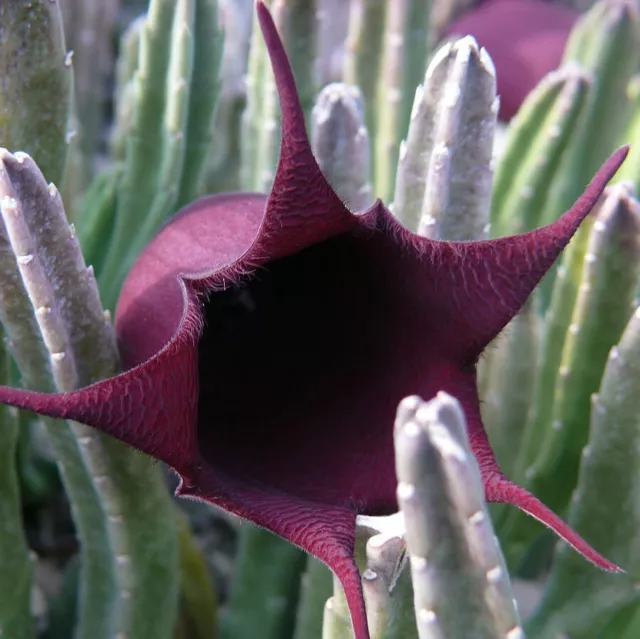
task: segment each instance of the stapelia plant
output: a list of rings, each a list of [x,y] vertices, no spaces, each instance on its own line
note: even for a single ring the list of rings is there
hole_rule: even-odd
[[[476,386],[476,363],[482,352],[520,308],[586,216],[625,157],[625,148],[612,156],[571,210],[551,225],[524,235],[482,242],[439,242],[416,236],[400,226],[380,201],[361,213],[351,213],[331,189],[312,156],[291,68],[267,8],[258,2],[258,14],[275,73],[282,110],[281,156],[271,194],[226,194],[200,199],[175,216],[143,251],[124,284],[115,318],[125,373],[72,393],[48,394],[0,387],[0,401],[51,416],[73,419],[95,427],[169,464],[182,478],[177,494],[209,501],[281,535],[327,563],[344,585],[357,639],[369,637],[358,570],[353,559],[356,514],[385,515],[397,510],[392,427],[396,406],[404,396],[416,394],[429,398],[444,390],[459,399],[467,417],[472,449],[479,463],[487,500],[514,504],[543,522],[594,563],[606,570],[618,571],[532,495],[508,481],[498,468],[481,423]]]

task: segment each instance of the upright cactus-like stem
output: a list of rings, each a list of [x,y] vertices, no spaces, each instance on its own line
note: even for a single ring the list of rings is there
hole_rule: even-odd
[[[546,587],[544,599],[529,624],[532,636],[548,636],[561,633],[584,637],[596,624],[630,601],[637,600],[637,580],[640,575],[640,559],[636,550],[640,541],[637,511],[631,506],[637,502],[639,479],[636,470],[640,464],[640,425],[638,391],[640,380],[640,311],[636,309],[623,333],[620,343],[611,350],[598,393],[592,397],[591,425],[588,444],[583,450],[578,482],[569,509],[568,522],[582,535],[628,571],[627,575],[614,575],[591,569],[564,547],[558,553]],[[622,632],[612,632],[602,636],[622,636]]]
[[[291,636],[294,630],[296,603],[299,592],[301,576],[305,566],[306,555],[295,547],[270,532],[247,523],[241,535],[236,574],[226,612],[222,620],[221,639],[252,639],[259,636],[265,639],[280,639]]]
[[[137,98],[127,145],[122,181],[119,185],[117,211],[109,256],[104,267],[105,276],[99,274],[102,292],[108,308],[114,308],[122,279],[120,264],[126,262],[127,269],[133,257],[128,255],[132,238],[139,236],[137,231],[157,193],[159,177],[163,160],[162,148],[163,140],[163,119],[166,106],[165,80],[169,66],[170,50],[166,43],[170,41],[175,2],[168,0],[151,0],[140,37],[138,66],[134,80]]]
[[[627,121],[630,103],[626,96],[626,90],[630,79],[637,70],[640,59],[640,10],[635,0],[600,0],[577,23],[566,46],[564,61],[575,61],[593,74],[594,88],[588,108],[581,149],[584,153],[582,159],[585,175],[590,176],[616,145],[621,127]],[[578,192],[582,185],[575,185]]]
[[[473,39],[467,38],[452,45],[451,54],[455,56],[441,99],[433,136],[433,149],[427,173],[421,219],[417,233],[436,239],[459,241],[484,239],[488,236],[492,180],[493,176],[492,164],[494,136],[499,104],[496,94],[496,79],[493,65],[486,51],[479,48]]]
[[[223,38],[220,30],[218,16],[218,0],[196,1],[194,28],[195,32],[195,47],[186,135],[185,147],[188,151],[185,156],[178,196],[175,208],[180,207],[203,194],[202,190],[203,168],[212,143],[212,116],[219,98],[221,89],[220,72],[223,50]]]
[[[196,0],[176,0],[171,35],[172,48],[167,71],[165,89],[166,93],[162,135],[162,160],[155,197],[142,223],[141,235],[145,243],[159,225],[178,205],[178,198],[183,175],[186,154],[187,132],[195,56]],[[213,77],[217,79],[216,69]]]
[[[0,597],[0,636],[11,637],[15,639],[35,639],[35,628],[30,609],[32,582],[32,563],[22,527],[22,513],[20,493],[16,464],[16,456],[20,424],[18,410],[3,406],[0,410],[0,496],[0,520],[2,524],[0,528]],[[0,345],[0,361],[3,381],[9,381],[11,366],[9,354]]]
[[[397,0],[387,6],[380,72],[376,89],[377,108],[375,136],[374,187],[375,195],[387,201],[392,200],[400,146],[401,141],[406,137],[410,119],[412,102],[416,89],[423,77],[426,69],[429,37],[430,0]]]
[[[60,196],[55,186],[47,183],[33,160],[25,154],[19,153],[14,156],[5,151],[0,151],[3,173],[3,222],[23,282],[47,351],[51,359],[51,369],[56,387],[63,391],[71,391],[86,380],[112,374],[118,365],[117,351],[112,327],[101,306],[97,285],[91,268],[86,268],[73,227],[68,226]]]
[[[443,392],[430,402],[424,403],[417,397],[406,398],[399,405],[394,435],[398,481],[398,501],[404,515],[407,547],[413,581],[416,617],[420,639],[447,637],[453,639],[480,636],[490,638],[521,637],[522,633],[505,565],[491,525],[484,498],[484,491],[478,468],[469,447],[463,411],[457,401]]]
[[[170,637],[176,602],[177,543],[171,521],[172,507],[159,473],[148,460],[115,441],[77,423],[60,424],[47,419],[48,428],[70,500],[83,551],[79,621],[79,635],[110,638],[121,632],[132,639],[150,636]],[[4,313],[15,309],[24,315],[29,307],[33,315],[20,337],[33,343],[43,342],[48,362],[36,359],[31,345],[17,360],[24,366],[27,379],[43,375],[35,366],[52,373],[47,390],[69,391],[114,373],[118,364],[112,327],[101,306],[93,270],[85,266],[73,229],[67,224],[61,200],[56,188],[48,185],[32,159],[22,153],[15,156],[2,152],[2,202],[0,209],[11,251],[4,251],[2,272],[9,269],[11,258],[23,284],[11,292],[15,297]],[[16,353],[22,351],[22,343],[13,340],[12,348]],[[15,325],[19,314],[9,318],[8,327]],[[3,281],[3,287],[18,280],[14,277]]]
[[[334,83],[324,88],[319,95],[312,113],[311,128],[314,155],[324,175],[344,203],[354,210],[362,210],[371,204],[372,199],[370,177],[370,152],[368,135],[364,121],[364,106],[361,94],[357,88],[346,84]]]
[[[564,253],[553,287],[550,305],[544,314],[531,404],[525,429],[520,444],[515,453],[511,476],[515,482],[526,484],[530,476],[530,467],[539,454],[546,436],[553,430],[552,417],[555,391],[558,381],[563,349],[573,313],[588,253],[590,233],[595,221],[595,216],[591,215],[585,221]],[[505,546],[505,552],[510,560],[510,554],[518,555],[523,546],[539,533],[536,523],[532,518],[516,509],[508,509],[498,525],[501,538],[510,541]]]
[[[410,575],[403,562],[405,546],[404,540],[398,536],[389,537],[382,534],[373,536],[367,543],[367,566],[362,575],[363,590],[366,598],[368,622],[372,639],[392,639],[399,636],[408,639],[417,636],[413,614],[413,594]]]
[[[532,298],[510,324],[508,328],[500,337],[494,351],[490,354],[491,362],[487,392],[481,405],[483,419],[497,460],[502,471],[509,477],[514,477],[517,456],[515,452],[521,448],[532,400],[537,366],[540,326],[540,321],[536,306],[536,298]]]
[[[323,616],[326,603],[332,595],[333,583],[333,577],[329,568],[317,559],[310,556],[307,559],[307,565],[301,581],[300,598],[296,620],[294,639],[305,639],[312,637],[320,639],[323,635]]]
[[[224,33],[224,42],[220,74],[219,101],[210,128],[211,141],[207,150],[207,157],[204,176],[202,180],[202,190],[207,193],[241,190],[242,186],[244,164],[242,154],[244,144],[248,142],[243,139],[243,130],[247,100],[247,86],[251,81],[246,72],[245,56],[246,44],[243,32],[243,24],[244,12],[242,6],[233,0],[223,0],[219,5],[221,26]],[[251,158],[247,157],[245,162],[250,162]]]
[[[620,135],[620,139],[627,140],[631,147],[629,155],[622,167],[618,175],[621,181],[630,181],[635,185],[637,192],[640,188],[640,150],[638,142],[640,139],[640,75],[636,74],[631,80],[627,88],[627,95],[630,102],[630,116],[626,126]]]
[[[195,0],[180,0],[176,3],[165,0],[152,0],[140,34],[138,67],[133,80],[136,98],[123,166],[122,177],[118,184],[117,207],[108,255],[99,278],[107,307],[113,309],[121,285],[134,259],[170,213],[176,210],[180,200],[197,190],[204,166],[203,140],[207,138],[217,96],[221,36],[218,27],[217,4],[214,0],[196,4]]]
[[[345,67],[345,82],[358,87],[362,93],[364,99],[365,117],[366,126],[370,136],[372,148],[375,148],[375,140],[377,116],[377,91],[387,13],[387,0],[357,0],[350,3],[349,27],[346,46]]]
[[[324,609],[322,639],[353,639],[353,632],[348,608],[345,595],[339,580],[334,575],[334,593],[332,597],[327,600]]]
[[[634,0],[601,0],[576,24],[565,50],[564,61],[578,63],[592,77],[592,89],[584,106],[579,127],[556,173],[556,177],[548,188],[549,194],[540,214],[540,224],[552,222],[560,211],[567,210],[603,160],[617,145],[622,128],[626,123],[629,111],[629,103],[626,93],[627,86],[640,61],[640,16]],[[543,287],[543,308],[547,307],[550,291],[550,287]]]
[[[134,121],[134,111],[136,103],[136,83],[135,79],[140,53],[140,42],[146,16],[140,16],[128,25],[120,37],[119,46],[119,53],[115,70],[115,90],[114,94],[115,108],[114,120],[110,137],[110,152],[112,157],[117,160],[124,160],[126,156],[127,141]]]
[[[80,142],[79,147],[85,164],[91,165],[102,134],[104,124],[103,119],[104,107],[109,78],[114,65],[113,36],[117,23],[120,0],[59,0],[62,7],[67,45],[73,51],[74,77],[74,91],[78,124],[77,133]]]
[[[318,86],[322,87],[333,82],[339,82],[344,81],[344,74],[350,13],[354,3],[337,0],[317,0],[318,8],[318,30],[317,53],[317,78]]]
[[[72,504],[74,519],[82,545],[83,555],[82,596],[79,613],[79,631],[89,633],[98,638],[110,636],[114,621],[117,596],[111,558],[104,550],[110,546],[106,523],[101,512],[101,506],[89,469],[85,466],[78,443],[69,424],[44,420],[63,473],[64,482]],[[0,272],[2,276],[2,290],[8,293],[2,300],[0,315],[4,328],[8,335],[10,347],[19,366],[24,382],[40,390],[48,390],[54,388],[51,372],[50,359],[42,338],[36,316],[17,266],[16,258],[3,225],[3,232],[0,241]],[[21,212],[16,201],[13,182],[5,173],[2,186],[3,193],[2,210],[9,203],[9,214],[14,217]],[[49,194],[45,182],[44,193]],[[8,159],[5,153],[3,163]]]
[[[435,239],[458,240],[482,239],[487,233],[491,193],[493,140],[498,108],[495,73],[492,62],[484,49],[480,49],[471,37],[443,46],[428,68],[424,84],[417,90],[407,140],[402,143],[395,187],[394,213],[405,225],[421,234]]]
[[[3,4],[0,14],[0,77],[4,78],[0,96],[0,145],[14,151],[24,151],[33,156],[41,168],[47,180],[61,184],[65,168],[72,80],[71,59],[65,46],[60,8],[57,0],[17,0]]]
[[[241,190],[242,181],[242,124],[246,101],[244,94],[238,93],[231,95],[222,95],[213,127],[214,132],[212,149],[221,149],[221,154],[215,153],[210,154],[206,171],[203,182],[203,191],[210,193]]]
[[[414,612],[414,599],[404,540],[405,530],[403,513],[399,512],[389,516],[381,517],[358,516],[357,523],[356,557],[360,562],[362,570],[362,584],[366,603],[369,629],[372,639],[410,639],[418,637]]]
[[[241,181],[244,189],[256,191],[259,187],[259,157],[258,150],[263,127],[272,126],[270,122],[265,122],[264,112],[266,107],[274,98],[266,99],[267,93],[272,95],[275,91],[272,79],[269,75],[269,64],[266,45],[261,37],[261,32],[258,20],[254,15],[249,53],[249,65],[247,77],[247,107],[243,116],[242,139],[242,158]],[[266,5],[270,6],[271,2],[267,0]]]
[[[296,83],[297,90],[305,118],[305,122],[310,122],[317,89],[317,75],[316,64],[318,48],[317,36],[319,23],[318,18],[318,0],[274,0],[273,10],[279,14],[282,35],[287,46],[287,53],[291,63]]]
[[[417,232],[422,215],[428,167],[433,150],[434,123],[443,85],[450,68],[449,64],[436,64],[432,62],[427,71],[424,83],[417,87],[406,140],[401,143],[395,185],[394,199],[391,209],[395,216],[410,230]]]
[[[586,442],[584,426],[589,420],[591,394],[597,391],[609,351],[617,343],[635,305],[635,297],[640,269],[640,206],[626,186],[617,185],[608,189],[592,230],[581,283],[564,346],[553,403],[552,424],[540,453],[532,467],[529,478],[534,492],[552,508],[560,509],[566,506],[577,477],[581,451]],[[550,473],[554,481],[549,485]],[[560,467],[562,472],[553,472]]]
[[[362,575],[362,586],[366,604],[369,630],[371,639],[411,639],[418,636],[413,611],[413,594],[409,570],[405,567],[404,519],[401,512],[388,516],[358,516],[357,520],[355,557]],[[354,639],[343,589],[338,580],[334,578],[333,596],[327,601],[324,610],[323,639]]]
[[[109,244],[104,240],[110,237],[114,226],[117,210],[117,204],[118,186],[122,177],[122,166],[115,164],[113,166],[98,174],[84,194],[82,208],[76,225],[80,244],[87,262],[94,268],[95,272],[99,275],[102,271],[109,252]]]
[[[559,70],[551,73],[532,91],[509,126],[505,148],[501,155],[497,166],[492,201],[491,225],[493,238],[532,230],[542,225],[541,213],[549,195],[547,187],[557,173],[563,154],[575,136],[592,84],[587,73],[574,63],[565,65]],[[563,209],[553,208],[556,214]]]
[[[578,294],[589,243],[589,236],[595,220],[595,216],[589,216],[565,252],[555,281],[550,305],[544,317],[533,398],[525,435],[517,458],[513,478],[522,482],[525,478],[525,471],[538,453],[545,433],[549,430],[553,403],[553,396],[556,386],[564,344]]]
[[[23,476],[39,492],[42,486],[41,478],[23,454],[29,436],[26,431],[19,432],[20,417],[18,412],[5,407],[0,416],[0,437],[3,458],[0,462],[2,483],[0,504],[2,508],[3,536],[0,542],[0,564],[6,568],[0,572],[0,591],[0,629],[5,636],[28,637],[33,636],[34,630],[29,608],[31,567],[22,530],[22,514],[20,510],[20,497],[24,501],[25,495],[20,495],[16,466],[16,462],[20,464]],[[5,359],[9,354],[17,364],[23,386],[44,391],[51,388],[51,377],[48,354],[43,341],[19,271],[16,266],[16,260],[4,228],[4,224],[0,224],[0,322],[2,326],[2,376],[5,383],[18,382],[14,375],[10,375],[11,368]],[[7,188],[0,188],[11,197],[12,190],[4,174],[0,180]],[[103,586],[103,594],[109,588],[106,582]],[[96,535],[96,544],[103,540]],[[98,581],[94,580],[93,585],[98,586]],[[101,564],[97,560],[93,566]],[[22,428],[30,427],[24,423]]]
[[[217,639],[218,633],[218,606],[217,597],[212,585],[210,572],[207,562],[193,537],[188,520],[177,508],[175,514],[177,518],[181,560],[180,573],[180,608],[178,618],[178,627],[172,639]]]

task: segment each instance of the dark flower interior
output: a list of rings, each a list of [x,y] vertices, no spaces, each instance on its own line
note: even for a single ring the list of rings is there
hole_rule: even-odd
[[[217,468],[318,503],[349,507],[370,514],[387,514],[396,510],[392,433],[397,403],[411,393],[429,398],[448,384],[439,364],[437,329],[432,320],[435,314],[420,291],[424,289],[424,273],[418,273],[419,262],[408,246],[400,250],[387,234],[368,229],[344,234],[268,264],[243,287],[212,293],[205,307],[206,325],[199,347],[199,375],[200,381],[198,435],[202,455]],[[473,365],[467,367],[471,386],[473,382]]]

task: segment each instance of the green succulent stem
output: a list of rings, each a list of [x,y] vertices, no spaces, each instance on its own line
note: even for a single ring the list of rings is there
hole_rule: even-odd
[[[361,94],[357,88],[343,83],[333,83],[328,85],[320,92],[312,113],[311,124],[312,143],[314,155],[323,174],[340,198],[353,210],[362,211],[372,203],[370,175],[370,151],[368,134],[364,122],[364,107]]]
[[[156,192],[138,233],[140,238],[134,249],[135,254],[143,247],[159,226],[176,208],[183,175],[186,152],[187,133],[195,53],[194,35],[196,12],[196,0],[176,0],[171,35],[172,44],[165,82],[165,107],[162,128],[162,159]]]
[[[434,239],[457,240],[483,239],[487,234],[492,178],[493,139],[497,115],[496,83],[493,65],[486,52],[469,37],[445,45],[438,50],[427,70],[423,85],[417,88],[406,140],[402,142],[396,176],[393,212],[410,230]]]
[[[580,286],[564,344],[553,401],[551,424],[541,450],[530,470],[528,478],[533,492],[552,508],[559,510],[566,506],[577,477],[581,452],[588,438],[583,425],[589,421],[591,394],[597,391],[609,351],[617,342],[633,310],[637,283],[640,272],[640,207],[625,185],[618,185],[608,188],[600,206],[591,234]],[[551,487],[550,476],[554,476]]]
[[[114,61],[114,54],[112,37],[117,28],[119,0],[59,0],[62,10],[67,46],[73,51],[74,77],[74,94],[77,126],[78,150],[80,155],[85,179],[91,177],[94,167],[94,159],[100,143],[104,124],[103,102],[105,98],[105,92]]]
[[[363,591],[367,610],[368,624],[372,639],[394,639],[398,637],[405,639],[419,639],[414,612],[414,596],[406,554],[404,518],[403,513],[396,513],[391,515],[375,517],[359,516],[356,521],[356,557],[361,568]]]
[[[374,168],[374,194],[386,201],[392,200],[401,141],[406,137],[410,119],[413,99],[416,89],[424,77],[427,63],[431,6],[431,0],[399,0],[387,4],[379,74],[376,89],[376,105],[374,144],[375,153]]]
[[[503,473],[508,477],[515,477],[517,456],[513,452],[522,449],[526,426],[533,398],[535,377],[538,366],[537,358],[539,353],[540,321],[535,296],[525,306],[511,322],[500,337],[491,354],[491,358],[488,388],[481,406],[483,420],[496,458]]]
[[[46,421],[47,428],[69,498],[82,549],[78,619],[78,636],[111,639],[121,633],[132,639],[170,637],[177,604],[177,537],[172,522],[172,504],[158,468],[146,457],[124,445],[85,426],[71,422]],[[21,277],[10,276],[3,281],[3,288],[12,285],[11,302],[3,307],[11,347],[26,379],[38,383],[38,391],[70,391],[116,373],[118,361],[112,326],[102,307],[92,269],[86,267],[73,228],[68,225],[58,190],[47,183],[33,160],[24,154],[12,156],[3,150],[0,185],[2,198],[0,205],[5,236],[1,272],[17,271]],[[18,334],[12,329],[23,317],[30,317]],[[38,350],[32,344],[44,344]]]
[[[576,62],[593,75],[594,89],[590,96],[578,140],[573,145],[578,177],[584,178],[573,185],[575,196],[579,193],[583,185],[615,148],[621,128],[628,122],[630,104],[626,92],[631,77],[637,71],[640,58],[640,10],[635,0],[601,0],[583,15],[574,28],[565,49],[564,60]],[[574,200],[574,194],[567,192],[568,204]]]
[[[188,151],[185,155],[181,182],[177,199],[176,208],[181,207],[205,193],[202,182],[204,176],[205,160],[210,151],[213,139],[212,130],[212,117],[220,98],[221,86],[220,71],[223,53],[224,35],[220,27],[218,16],[219,11],[218,0],[200,0],[196,2],[194,25],[195,32],[194,36],[195,46],[189,107],[187,122],[185,147]]]
[[[107,308],[114,309],[124,275],[130,267],[135,256],[132,247],[133,241],[138,245],[144,241],[139,232],[140,227],[144,222],[158,191],[162,165],[165,160],[163,153],[164,143],[163,123],[166,106],[166,81],[170,60],[170,48],[166,43],[171,41],[171,36],[175,4],[172,0],[151,0],[140,36],[138,66],[133,80],[137,97],[126,147],[122,179],[119,184],[116,215],[107,259],[100,277],[101,291]]]
[[[246,523],[241,534],[234,580],[227,608],[222,620],[221,639],[252,639],[257,636],[267,639],[284,639],[293,636],[295,625],[295,613],[302,575],[306,565],[306,555],[297,548],[283,539],[262,528]]]
[[[260,24],[254,15],[252,23],[252,32],[250,41],[247,83],[247,105],[243,116],[242,137],[242,154],[241,182],[245,190],[258,190],[260,185],[260,155],[259,150],[262,141],[261,132],[266,125],[265,118],[265,110],[267,106],[273,109],[273,96],[266,100],[267,95],[273,93],[275,89],[270,73],[266,45],[261,37]],[[270,6],[271,2],[267,1],[265,5]]]
[[[506,145],[500,157],[496,171],[491,214],[492,236],[497,237],[529,231],[553,220],[541,218],[549,193],[548,184],[561,176],[558,172],[567,147],[572,144],[592,86],[589,75],[575,63],[564,65],[561,69],[546,76],[527,98],[509,127]],[[564,210],[555,201],[549,207],[555,217]]]
[[[416,620],[420,637],[445,637],[452,639],[474,636],[498,639],[521,631],[508,576],[501,552],[494,535],[484,499],[484,491],[480,474],[468,442],[464,415],[458,401],[444,393],[439,393],[431,402],[425,403],[416,397],[408,397],[399,404],[394,435],[399,504],[404,516],[407,549],[412,575]]]
[[[0,77],[4,78],[0,96],[0,145],[12,151],[24,151],[33,156],[38,163],[47,179],[59,185],[63,180],[68,144],[68,124],[70,112],[72,77],[71,58],[66,49],[60,7],[57,0],[17,0],[3,4],[0,14]]]
[[[640,437],[637,390],[640,377],[640,312],[636,309],[625,329],[620,342],[610,351],[599,391],[592,397],[589,441],[583,450],[578,482],[569,507],[568,522],[602,552],[627,570],[627,575],[611,574],[596,570],[567,548],[561,548],[557,554],[542,603],[528,624],[532,636],[548,636],[554,633],[568,633],[572,636],[583,637],[614,618],[613,613],[633,603],[632,609],[637,610],[638,596],[635,584],[640,574],[640,560],[636,549],[640,543],[639,527],[632,505],[637,499],[639,479],[637,472],[628,472],[639,465]],[[623,636],[622,630],[600,630],[602,636]]]
[[[301,580],[300,599],[297,612],[294,639],[305,639],[309,637],[322,637],[323,627],[323,613],[325,604],[331,596],[333,585],[333,577],[329,568],[316,558],[310,556],[307,560],[306,568]]]
[[[30,608],[33,566],[22,525],[22,506],[16,461],[20,422],[19,410],[4,406],[0,410],[0,496],[0,522],[0,567],[0,635],[17,639],[35,639],[35,627]],[[0,356],[3,383],[10,383],[12,376],[12,362],[2,343],[0,347]]]
[[[353,639],[353,633],[350,615],[344,591],[341,584],[338,579],[334,575],[333,582],[333,595],[326,602],[323,615],[323,624],[322,639]]]
[[[538,366],[534,369],[535,377],[532,402],[523,439],[516,460],[512,476],[515,481],[523,482],[526,478],[526,471],[539,452],[546,432],[550,429],[551,415],[553,408],[553,399],[564,345],[578,293],[587,254],[590,232],[595,221],[595,217],[589,217],[583,224],[564,253],[554,286],[550,305],[544,316],[538,359]]]

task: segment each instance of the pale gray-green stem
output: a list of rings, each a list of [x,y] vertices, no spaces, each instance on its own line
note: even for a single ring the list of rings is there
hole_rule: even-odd
[[[172,505],[157,468],[136,452],[88,427],[74,423],[46,421],[68,494],[82,547],[82,574],[78,632],[83,636],[110,638],[119,634],[128,639],[170,636],[177,603],[177,541],[171,523]],[[11,259],[25,287],[12,291],[22,299],[4,311],[31,307],[35,321],[32,334],[22,334],[23,338],[34,342],[43,341],[50,359],[45,368],[52,374],[47,390],[70,391],[116,373],[118,363],[113,328],[102,308],[92,268],[86,268],[73,228],[68,225],[60,197],[54,186],[48,185],[35,163],[25,154],[12,155],[2,150],[0,210],[12,252],[3,252],[2,257],[7,260],[0,271],[7,270]],[[34,377],[31,367],[40,363],[23,357],[27,376]],[[152,544],[147,537],[152,530],[156,538]],[[162,613],[149,614],[158,604]],[[154,544],[163,554],[159,562]],[[22,344],[14,343],[14,349],[19,350]]]
[[[401,401],[398,411],[394,435],[398,481],[398,501],[404,515],[407,547],[411,567],[419,639],[443,638],[453,639],[477,636],[499,639],[516,639],[524,636],[517,613],[505,564],[488,515],[480,473],[468,443],[464,415],[458,401],[443,392],[427,403],[414,396]]]
[[[436,239],[459,241],[483,239],[487,237],[493,172],[492,167],[494,136],[499,102],[496,96],[496,78],[493,63],[485,50],[478,47],[474,39],[468,37],[443,47],[431,63],[432,68],[443,64],[447,69],[446,78],[440,92],[430,137],[432,145],[428,159],[418,233]]]
[[[342,201],[350,208],[357,211],[366,209],[372,202],[370,175],[370,151],[368,134],[364,122],[364,106],[361,93],[356,87],[341,83],[328,84],[320,93],[312,112],[311,131],[313,153],[325,177]]]
[[[563,153],[575,138],[575,133],[580,124],[580,116],[584,112],[589,94],[593,87],[590,75],[575,63],[566,63],[560,70],[549,73],[529,94],[508,128],[504,149],[498,160],[495,176],[492,203],[491,221],[493,238],[532,230],[542,225],[541,215],[548,196],[548,186],[556,174]]]
[[[569,508],[568,523],[606,555],[629,572],[625,575],[613,574],[595,570],[568,548],[561,548],[556,556],[541,605],[529,624],[533,636],[543,636],[560,633],[569,633],[584,636],[603,618],[612,618],[617,611],[625,610],[629,602],[638,600],[637,581],[640,576],[640,527],[638,523],[637,497],[640,486],[640,477],[636,469],[640,466],[640,414],[638,396],[640,377],[640,311],[636,309],[625,329],[620,342],[610,352],[598,393],[592,396],[591,421],[588,443],[583,450],[578,482]]]

